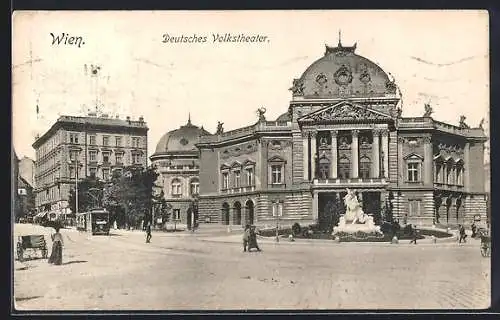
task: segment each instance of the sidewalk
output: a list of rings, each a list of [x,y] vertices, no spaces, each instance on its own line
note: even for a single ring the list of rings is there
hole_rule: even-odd
[[[289,241],[287,238],[279,237],[279,244],[298,245],[302,245],[306,244],[309,245],[313,244],[330,245],[359,245],[378,246],[395,245],[388,242],[335,242],[334,240],[320,239],[311,239],[295,238],[295,241]],[[200,238],[201,241],[228,243],[242,243],[242,233],[238,234],[230,234],[221,236],[203,237]],[[423,245],[459,244],[455,234],[451,237],[445,238],[436,238],[436,242],[435,244],[429,236],[422,239],[417,240],[417,245],[425,244]],[[264,243],[276,243],[275,237],[266,237],[258,236],[258,241]],[[461,245],[468,245],[475,244],[478,240],[469,238],[466,243]],[[400,240],[397,245],[408,245],[411,240]]]

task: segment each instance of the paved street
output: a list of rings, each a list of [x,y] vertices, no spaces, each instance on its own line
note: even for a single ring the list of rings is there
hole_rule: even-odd
[[[324,241],[310,243],[261,241],[262,253],[243,253],[237,237],[226,235],[222,232],[178,233],[153,233],[152,243],[144,244],[144,233],[137,231],[114,231],[112,236],[93,236],[70,229],[62,229],[65,242],[62,266],[53,266],[41,259],[14,263],[14,291],[17,308],[21,310],[105,310],[244,309],[328,309],[475,308],[488,308],[490,301],[490,258],[481,257],[478,240],[473,240],[464,245],[450,243],[409,245],[407,241],[397,245],[386,244],[350,243],[340,244]],[[51,229],[26,224],[14,226],[15,240],[19,234],[45,234],[49,242]]]

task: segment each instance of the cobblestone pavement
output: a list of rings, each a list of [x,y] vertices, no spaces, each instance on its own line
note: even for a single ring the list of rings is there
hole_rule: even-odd
[[[437,308],[477,309],[488,308],[490,301],[490,259],[480,256],[479,241],[473,240],[464,245],[454,243],[409,245],[404,243],[398,245],[378,244],[335,244],[331,242],[299,243],[261,241],[262,252],[243,253],[240,244],[211,241],[208,233],[153,233],[152,243],[146,245],[143,232],[116,231],[112,236],[93,236],[73,230],[63,229],[65,243],[62,266],[52,266],[42,259],[14,263],[14,291],[16,308],[20,310],[143,310],[233,309],[424,309]],[[51,229],[28,225],[15,225],[14,234],[45,234],[48,241]]]

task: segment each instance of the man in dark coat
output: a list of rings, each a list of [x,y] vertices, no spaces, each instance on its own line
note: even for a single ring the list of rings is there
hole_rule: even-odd
[[[152,239],[151,230],[151,222],[148,222],[146,228],[146,243],[150,243],[151,237]]]
[[[410,244],[413,243],[416,245],[417,243],[418,234],[417,229],[415,225],[412,227],[410,224],[410,229],[412,233],[413,238],[412,239],[410,242]]]
[[[255,226],[252,226],[250,229],[249,235],[248,246],[248,250],[250,253],[250,249],[255,248],[256,248],[258,252],[262,251],[259,247],[257,241],[257,235],[255,230]]]
[[[459,225],[459,243],[463,242],[462,241],[462,239],[465,244],[466,242],[466,237],[467,237],[464,226],[463,225]]]
[[[245,227],[243,235],[243,248],[244,248],[243,252],[245,252],[247,251],[247,247],[250,235],[250,225],[246,224]]]

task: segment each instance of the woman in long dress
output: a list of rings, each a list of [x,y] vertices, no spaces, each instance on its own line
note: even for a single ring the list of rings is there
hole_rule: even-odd
[[[51,236],[53,242],[52,251],[48,261],[51,264],[57,265],[61,265],[62,263],[62,256],[63,238],[60,232],[59,233],[60,227],[55,227],[56,233]]]

